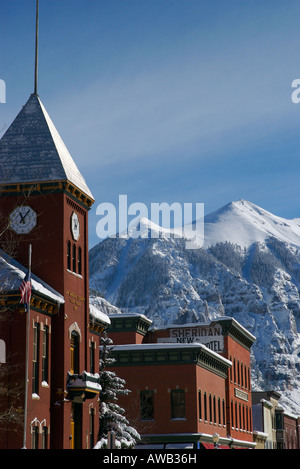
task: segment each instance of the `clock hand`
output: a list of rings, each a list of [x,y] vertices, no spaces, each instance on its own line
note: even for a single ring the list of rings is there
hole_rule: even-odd
[[[26,214],[23,216],[22,215],[19,211],[20,217],[20,223],[24,224],[25,223],[25,219],[30,211],[29,209]]]

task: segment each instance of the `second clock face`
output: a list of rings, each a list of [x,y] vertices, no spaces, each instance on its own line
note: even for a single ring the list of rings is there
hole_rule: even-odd
[[[37,215],[35,211],[29,206],[22,206],[16,208],[10,215],[10,221],[9,225],[11,229],[13,229],[16,233],[20,234],[24,234],[28,233],[36,226],[37,220]]]
[[[80,227],[78,215],[74,212],[73,213],[71,219],[71,228],[73,237],[76,242],[79,238],[80,234]]]

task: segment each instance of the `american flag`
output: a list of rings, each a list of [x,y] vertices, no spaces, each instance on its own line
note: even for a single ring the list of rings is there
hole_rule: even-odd
[[[28,311],[29,303],[30,305],[31,295],[31,280],[29,271],[28,271],[19,288],[19,289],[21,293],[21,298],[20,303],[23,303],[25,306],[25,311]]]

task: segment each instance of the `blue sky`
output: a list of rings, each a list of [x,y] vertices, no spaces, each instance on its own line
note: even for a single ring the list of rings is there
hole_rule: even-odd
[[[128,204],[139,202],[149,205],[154,202],[204,203],[206,214],[233,200],[246,199],[280,216],[287,218],[300,218],[299,184],[300,178],[300,104],[291,103],[292,81],[300,76],[299,48],[300,44],[300,0],[40,0],[39,71],[38,91],[41,99],[79,168],[85,177],[96,201],[90,213],[90,247],[99,241],[96,235],[96,207],[103,202],[111,202],[117,206],[119,194],[128,194]],[[0,78],[6,82],[6,104],[0,104],[0,128],[9,125],[33,91],[35,18],[35,0],[1,0],[1,49]]]

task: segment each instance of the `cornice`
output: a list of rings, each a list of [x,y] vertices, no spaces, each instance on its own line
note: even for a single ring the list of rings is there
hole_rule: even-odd
[[[165,344],[163,346],[159,344],[145,344],[138,346],[133,345],[127,346],[115,346],[112,350],[112,355],[115,360],[114,366],[139,366],[180,365],[193,364],[206,369],[224,378],[227,378],[227,370],[232,364],[219,355],[210,351],[210,350],[200,344],[193,346],[190,343],[182,346],[172,346]]]
[[[66,180],[67,181],[48,181],[42,182],[22,183],[8,184],[2,185],[0,191],[1,197],[10,196],[31,196],[52,193],[65,193],[84,208],[89,210],[92,206],[95,200],[86,195],[86,194],[73,184]]]
[[[37,312],[39,312],[49,316],[57,315],[59,311],[59,307],[58,303],[42,294],[36,292],[32,292],[30,306],[30,308]],[[8,293],[2,292],[0,295],[0,304],[3,309],[8,308],[21,313],[24,312],[24,306],[20,302],[20,292],[12,292]]]

